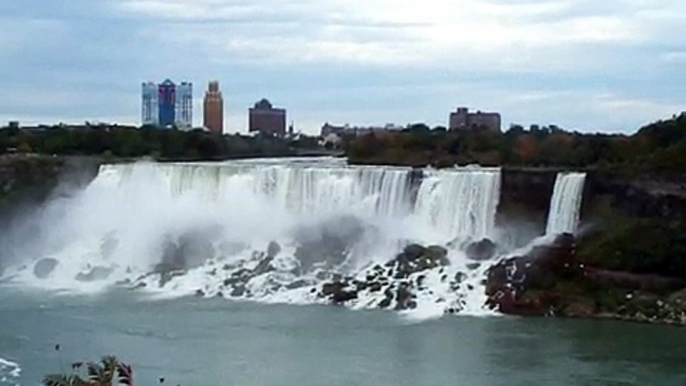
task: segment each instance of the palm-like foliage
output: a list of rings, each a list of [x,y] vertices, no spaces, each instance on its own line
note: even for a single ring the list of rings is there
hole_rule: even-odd
[[[62,374],[54,374],[48,375],[43,379],[43,386],[87,386],[87,383],[77,375],[72,374],[68,375]]]
[[[43,386],[115,386],[120,385],[133,386],[133,374],[131,366],[119,362],[117,358],[113,356],[105,356],[98,362],[91,362],[85,363],[79,362],[72,364],[72,374],[55,374],[47,375],[43,380]],[[84,367],[85,367],[85,376],[82,376]]]

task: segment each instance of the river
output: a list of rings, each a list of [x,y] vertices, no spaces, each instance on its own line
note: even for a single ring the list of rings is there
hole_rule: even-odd
[[[344,308],[321,306],[268,305],[211,299],[150,300],[131,293],[119,292],[96,296],[64,296],[2,288],[0,299],[0,357],[21,366],[20,377],[5,377],[1,385],[37,385],[43,375],[69,367],[70,363],[112,354],[132,364],[138,385],[155,385],[162,376],[169,385],[297,386],[306,385],[372,385],[376,386],[445,385],[491,386],[544,385],[614,386],[625,385],[686,385],[686,329],[605,321],[590,321],[496,317],[449,317],[417,323],[391,312],[371,311],[351,311]]]

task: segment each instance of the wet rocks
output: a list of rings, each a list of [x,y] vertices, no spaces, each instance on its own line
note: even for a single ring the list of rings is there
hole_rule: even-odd
[[[163,287],[172,280],[177,277],[185,276],[186,272],[185,270],[170,270],[166,271],[160,272],[158,285],[161,289]]]
[[[51,258],[43,258],[35,263],[33,271],[35,276],[40,279],[45,279],[52,273],[59,263],[58,260]]]
[[[260,260],[258,264],[255,268],[251,273],[252,276],[259,276],[276,270],[276,269],[272,264],[274,257],[270,256],[268,256]]]
[[[415,273],[443,266],[448,266],[450,262],[447,257],[447,250],[439,246],[431,246],[427,248],[417,244],[413,244],[408,246],[394,259],[388,262],[386,266],[393,269],[395,279],[404,279]]]
[[[398,311],[407,310],[416,308],[417,304],[415,300],[416,297],[412,291],[407,283],[400,283],[396,289],[395,294],[396,301],[396,305],[395,309]]]
[[[321,292],[321,296],[325,297],[330,298],[333,303],[339,304],[347,302],[358,298],[358,292],[356,288],[352,287],[347,283],[341,282],[334,282],[332,283],[325,283],[322,287]]]
[[[304,279],[300,279],[286,285],[285,288],[289,290],[297,289],[307,287],[314,285],[314,282]]]
[[[678,290],[686,284],[679,279],[594,269],[579,262],[576,253],[576,241],[569,235],[562,235],[555,240],[552,245],[536,247],[527,255],[504,260],[489,269],[486,282],[487,304],[493,309],[506,314],[529,316],[551,316],[616,319],[648,323],[686,324],[686,289]]]
[[[267,256],[273,258],[277,256],[281,251],[281,247],[277,242],[273,241],[271,241],[268,246],[267,251]]]
[[[245,285],[241,283],[241,284],[233,286],[233,288],[230,293],[231,298],[232,297],[242,297],[246,293],[246,289]]]
[[[469,244],[466,249],[466,252],[468,259],[476,261],[484,261],[492,259],[495,255],[496,251],[496,244],[489,239],[483,239],[483,240]]]
[[[319,296],[328,299],[332,302],[338,304],[349,302],[358,299],[362,293],[374,300],[370,303],[379,308],[385,309],[392,308],[399,311],[410,310],[417,307],[417,291],[426,290],[427,274],[421,273],[434,269],[438,269],[450,264],[447,255],[447,250],[439,246],[426,247],[416,244],[412,244],[405,247],[402,252],[383,266],[377,264],[370,268],[359,278],[334,277],[333,280],[322,285]]]
[[[504,260],[489,269],[487,273],[486,292],[488,299],[487,303],[491,308],[507,314],[528,315],[549,315],[559,311],[559,292],[554,289],[562,281],[580,277],[584,274],[579,263],[575,261],[576,251],[574,239],[564,235],[557,238],[551,246],[535,247],[528,255]]]
[[[88,272],[82,272],[77,275],[75,279],[81,282],[91,282],[95,281],[106,280],[110,276],[112,272],[112,268],[99,266],[96,266],[91,268]]]

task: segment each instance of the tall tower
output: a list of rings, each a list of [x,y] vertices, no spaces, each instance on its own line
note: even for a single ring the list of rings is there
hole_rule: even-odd
[[[211,133],[222,134],[223,132],[223,98],[220,90],[218,81],[210,81],[204,99],[204,125]]]
[[[176,122],[176,85],[170,80],[168,79],[158,86],[158,114],[159,118],[158,122],[159,126],[164,127],[173,126]]]
[[[159,116],[158,93],[158,86],[152,82],[146,82],[142,84],[142,125],[159,126]]]
[[[183,82],[176,86],[176,124],[179,129],[191,129],[193,124],[193,98],[192,83],[188,82]]]

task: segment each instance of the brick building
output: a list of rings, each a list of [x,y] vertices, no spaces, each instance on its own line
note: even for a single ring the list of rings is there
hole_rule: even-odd
[[[213,133],[219,134],[223,134],[223,97],[219,87],[219,81],[210,81],[204,99],[204,104],[203,109],[204,117],[203,124],[206,129]]]
[[[262,99],[254,105],[254,107],[249,109],[249,132],[258,132],[264,135],[283,137],[286,133],[286,109],[274,108],[270,102],[266,99]]]
[[[460,130],[480,128],[487,128],[494,131],[501,131],[501,117],[499,113],[486,112],[478,111],[474,113],[470,113],[467,107],[459,107],[455,112],[450,113],[449,124],[449,130]]]

